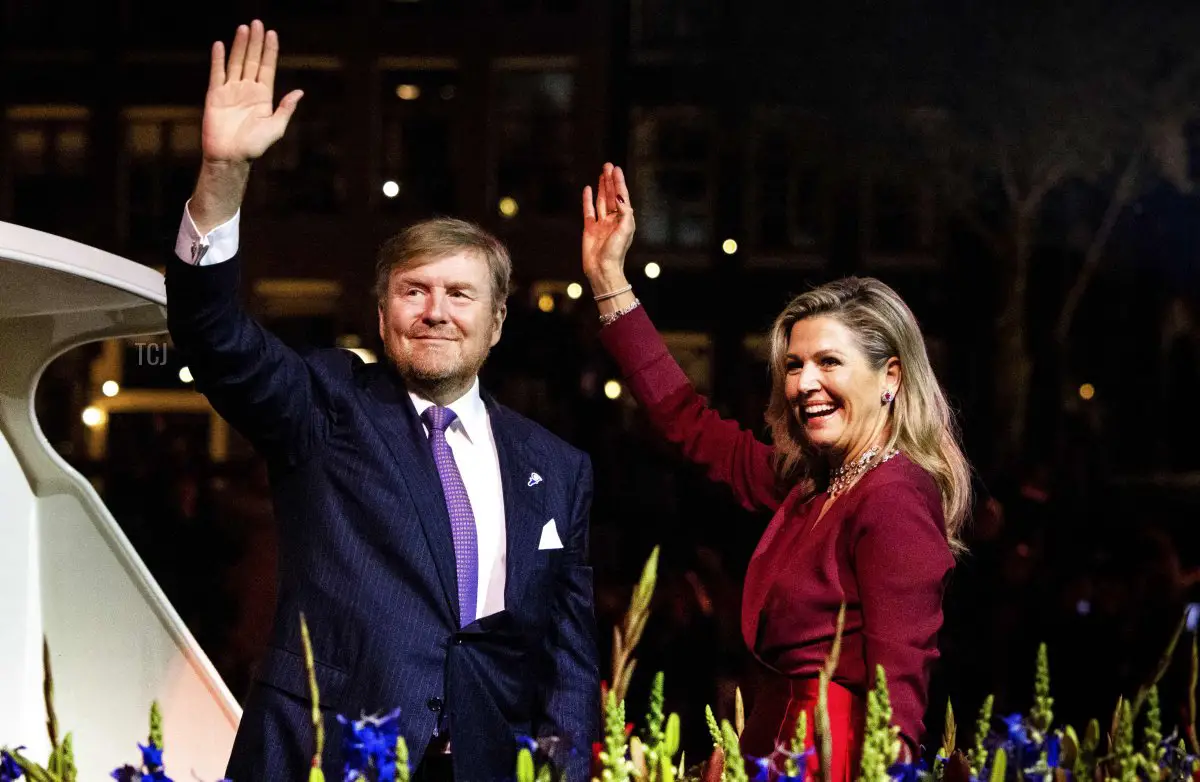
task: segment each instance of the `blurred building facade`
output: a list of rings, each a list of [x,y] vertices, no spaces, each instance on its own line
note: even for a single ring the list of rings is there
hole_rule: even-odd
[[[919,89],[884,102],[857,92],[853,59],[879,55],[823,33],[817,8],[804,25],[785,21],[766,0],[710,3],[674,0],[214,0],[193,16],[153,0],[49,3],[1,0],[0,219],[60,234],[156,267],[164,265],[200,160],[200,120],[212,40],[229,40],[236,25],[258,16],[280,32],[283,54],[275,92],[306,91],[286,137],[255,165],[242,224],[247,305],[288,343],[378,350],[371,293],[374,250],[383,239],[415,219],[447,213],[480,222],[509,243],[517,281],[505,335],[485,370],[496,396],[590,452],[596,469],[593,551],[601,628],[615,621],[649,546],[665,540],[661,614],[642,650],[647,671],[671,662],[687,724],[701,725],[704,702],[732,707],[732,684],[745,669],[737,621],[740,573],[759,532],[725,496],[657,443],[620,389],[595,341],[595,313],[579,270],[579,193],[608,159],[626,167],[639,226],[628,275],[687,372],[721,411],[760,431],[768,391],[763,334],[789,296],[824,280],[853,273],[878,275],[901,291],[922,322],[935,365],[966,417],[968,447],[988,406],[993,277],[979,251],[961,237],[931,174],[897,136],[911,114],[929,102]],[[238,693],[253,664],[271,613],[273,533],[263,467],[209,409],[168,342],[108,343],[72,352],[51,367],[37,400],[49,441],[95,480],[124,527]],[[1035,565],[1051,517],[1091,526],[1104,508],[1065,507],[1059,499],[1019,500],[981,528],[975,593],[965,591],[958,617],[979,614],[978,624],[956,621],[959,660],[978,653],[977,673],[993,671],[990,620],[973,603],[1007,573],[1008,617],[1028,649],[1065,615],[1086,623],[1080,596],[1048,607]],[[1103,429],[1108,449],[1139,460],[1103,422],[1104,400],[1130,362],[1111,361],[1112,346],[1140,342],[1176,356],[1178,378],[1195,377],[1200,346],[1195,308],[1163,308],[1162,327],[1142,316],[1158,302],[1127,301],[1138,272],[1122,271],[1097,285],[1099,300],[1122,302],[1123,309],[1088,313],[1091,332],[1110,338],[1087,361],[1112,370],[1076,405],[1080,442],[1094,443]],[[1185,414],[1193,386],[1170,376],[1154,381]],[[1111,312],[1147,326],[1120,335],[1100,329]],[[1184,425],[1126,434],[1166,443]],[[1012,493],[1049,496],[1036,473]],[[1194,437],[1178,437],[1180,457],[1195,460]],[[1061,247],[1039,269],[1060,273]]]

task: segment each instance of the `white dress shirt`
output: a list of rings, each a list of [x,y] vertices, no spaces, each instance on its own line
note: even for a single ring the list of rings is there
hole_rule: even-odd
[[[480,394],[478,377],[469,391],[448,406],[457,416],[445,433],[467,492],[475,519],[478,551],[476,619],[503,610],[506,572],[506,519],[498,454],[488,412]],[[240,210],[233,218],[204,235],[200,234],[185,206],[176,244],[176,255],[184,262],[203,266],[216,264],[230,259],[238,252]],[[434,403],[410,392],[410,397],[419,415]]]

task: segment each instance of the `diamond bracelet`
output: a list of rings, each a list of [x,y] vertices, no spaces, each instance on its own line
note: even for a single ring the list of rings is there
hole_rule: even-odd
[[[628,314],[641,305],[636,296],[630,304],[616,311],[600,315],[600,321],[602,326],[606,326],[610,325],[623,316]]]

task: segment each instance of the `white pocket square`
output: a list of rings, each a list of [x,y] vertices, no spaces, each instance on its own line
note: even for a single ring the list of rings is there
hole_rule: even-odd
[[[555,520],[551,519],[543,527],[538,548],[541,550],[562,549],[563,545],[557,531]]]

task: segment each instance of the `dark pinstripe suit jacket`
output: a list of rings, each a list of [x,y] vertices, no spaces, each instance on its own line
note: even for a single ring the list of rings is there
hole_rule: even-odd
[[[270,644],[248,697],[227,773],[236,782],[304,780],[314,746],[298,615],[304,611],[311,633],[328,739],[323,763],[328,779],[341,779],[339,712],[351,718],[401,708],[402,731],[416,760],[432,736],[452,725],[455,775],[459,782],[512,778],[515,767],[515,733],[568,737],[579,751],[569,765],[571,779],[586,778],[590,745],[598,730],[598,670],[591,573],[586,557],[592,478],[588,457],[485,395],[500,460],[507,532],[506,609],[459,630],[455,562],[449,519],[428,441],[399,375],[386,363],[367,365],[345,350],[294,353],[249,317],[238,304],[239,260],[198,268],[171,258],[166,275],[169,330],[201,390],[220,413],[268,458],[280,539],[278,605]],[[542,527],[554,518],[564,548],[539,551]],[[528,486],[534,471],[544,480]]]

